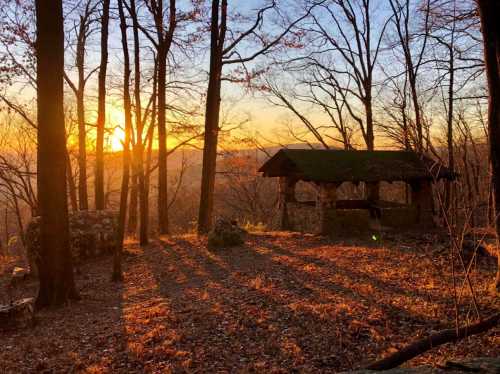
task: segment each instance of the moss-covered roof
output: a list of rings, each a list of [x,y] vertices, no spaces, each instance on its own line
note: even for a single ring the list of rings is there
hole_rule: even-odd
[[[291,149],[281,149],[258,170],[267,177],[290,176],[306,181],[329,182],[344,182],[409,181],[421,179],[453,179],[455,175],[450,170],[426,157],[421,157],[417,153],[409,151],[369,151],[335,150]]]

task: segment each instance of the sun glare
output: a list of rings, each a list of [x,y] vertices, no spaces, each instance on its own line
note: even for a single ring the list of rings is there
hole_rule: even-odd
[[[107,145],[112,152],[118,152],[123,150],[124,142],[125,138],[124,127],[124,114],[122,109],[112,105],[109,107],[108,118],[108,125],[110,128],[113,127],[113,132],[108,135]]]
[[[125,134],[123,129],[119,127],[116,127],[111,135],[110,134],[109,143],[112,152],[122,151],[123,149],[123,145],[125,137]]]

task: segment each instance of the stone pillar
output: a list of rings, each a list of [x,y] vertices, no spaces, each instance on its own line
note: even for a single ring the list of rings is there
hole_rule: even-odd
[[[378,182],[367,182],[365,183],[366,187],[366,191],[367,197],[365,198],[369,201],[376,201],[380,200],[380,183]]]
[[[411,189],[411,204],[416,208],[417,212],[417,216],[418,224],[424,227],[432,227],[435,225],[434,220],[434,208],[433,193],[432,182],[429,180],[421,180],[410,183]]]
[[[319,230],[321,234],[330,234],[332,226],[332,220],[334,215],[336,202],[336,193],[337,185],[333,183],[321,183],[319,186],[319,190],[317,204],[318,213],[319,221]]]
[[[295,195],[295,186],[297,181],[289,177],[279,177],[279,230],[291,230],[292,226],[290,220],[289,221],[287,202],[296,202]]]

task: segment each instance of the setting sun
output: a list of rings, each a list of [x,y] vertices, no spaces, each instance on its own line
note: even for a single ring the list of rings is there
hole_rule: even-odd
[[[120,127],[115,127],[113,131],[109,136],[109,138],[108,143],[111,151],[116,152],[121,151],[123,150],[125,135],[124,130]]]
[[[108,124],[107,125],[111,132],[108,134],[107,145],[109,149],[113,152],[118,152],[123,150],[124,142],[125,138],[124,125],[125,120],[124,117],[124,113],[122,109],[111,104],[108,110],[109,110]]]

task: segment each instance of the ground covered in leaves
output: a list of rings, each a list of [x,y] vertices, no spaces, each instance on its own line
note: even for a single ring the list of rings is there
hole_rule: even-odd
[[[111,258],[96,259],[81,266],[76,280],[83,300],[58,309],[41,311],[37,315],[37,324],[34,328],[0,333],[0,372],[113,372],[333,372],[358,368],[391,352],[425,333],[453,326],[455,318],[454,296],[455,288],[459,298],[461,321],[476,318],[469,291],[457,275],[454,288],[447,245],[432,238],[378,238],[370,243],[332,241],[316,236],[285,233],[250,234],[245,245],[222,251],[207,251],[206,240],[191,236],[173,237],[155,241],[143,250],[134,243],[128,243],[124,260],[125,281],[121,284],[110,283]],[[458,344],[447,344],[411,361],[408,365],[435,364],[441,361],[467,357],[499,355],[500,329],[496,328],[484,334],[466,339]],[[486,316],[500,310],[500,302],[487,291],[496,270],[492,259],[483,259],[473,265],[471,275],[481,315]],[[12,297],[35,295],[36,281],[27,281],[11,291]],[[5,273],[1,279],[0,301],[7,298],[4,288],[7,277]]]

